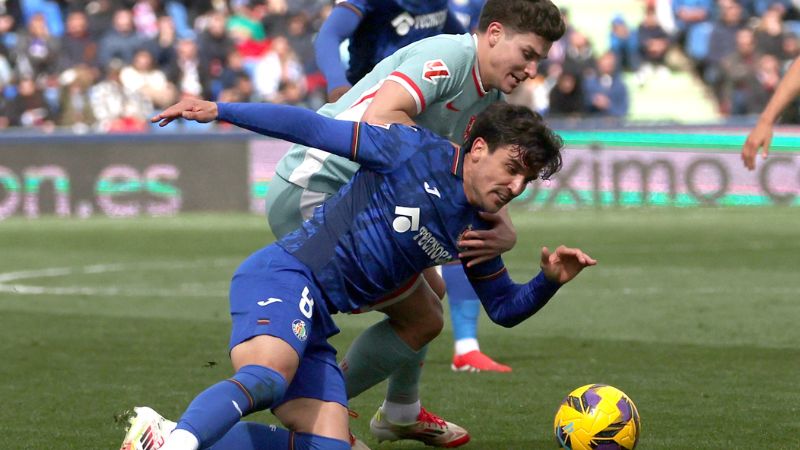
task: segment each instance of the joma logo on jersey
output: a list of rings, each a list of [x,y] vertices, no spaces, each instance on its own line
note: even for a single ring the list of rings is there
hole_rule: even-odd
[[[421,226],[418,233],[412,238],[418,245],[428,256],[435,264],[443,264],[453,260],[452,256],[436,238],[425,226]]]
[[[433,84],[437,84],[439,79],[444,78],[449,78],[450,74],[449,70],[445,63],[440,59],[425,62],[423,69],[423,79]]]

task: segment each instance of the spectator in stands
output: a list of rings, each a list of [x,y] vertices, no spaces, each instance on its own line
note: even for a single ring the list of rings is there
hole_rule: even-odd
[[[777,11],[782,19],[787,18],[794,15],[795,8],[793,4],[793,0],[745,0],[742,6],[748,6],[746,14],[758,17],[763,16],[766,11],[771,10]]]
[[[755,31],[756,48],[759,53],[773,55],[777,57],[782,57],[782,52],[784,28],[780,10],[776,8],[769,8],[761,16]]]
[[[17,22],[13,15],[9,14],[0,14],[0,44],[5,52],[9,55],[15,49],[17,40],[16,26]]]
[[[130,92],[126,90],[120,81],[120,73],[124,64],[121,59],[112,59],[105,71],[105,79],[91,88],[89,96],[92,107],[92,113],[97,121],[95,125],[98,132],[141,132],[146,130],[149,126],[146,121],[146,117],[153,108],[152,104],[143,96],[135,92]]]
[[[57,125],[70,128],[77,133],[87,133],[95,123],[95,119],[89,95],[89,91],[95,80],[95,70],[85,65],[81,64],[66,70],[60,75],[59,80],[63,87],[60,93],[59,104],[59,113],[57,121]]]
[[[713,4],[713,0],[672,0],[672,5],[677,33],[677,43],[683,45],[692,28],[702,23],[712,19]]]
[[[166,75],[154,63],[153,57],[149,51],[145,49],[141,49],[136,52],[130,65],[126,65],[120,72],[120,82],[127,91],[139,93],[149,100],[155,108],[161,109],[166,107],[177,101],[176,91],[175,86],[168,81]]]
[[[159,0],[137,0],[131,8],[133,24],[137,34],[147,39],[152,39],[158,34],[158,26],[157,24],[159,15],[163,15],[163,10]]]
[[[226,63],[220,76],[219,79],[222,89],[228,89],[233,87],[238,84],[238,79],[240,76],[249,77],[249,73],[245,70],[244,61],[242,55],[236,50],[234,50],[226,56]]]
[[[44,21],[47,29],[50,35],[57,39],[63,35],[64,31],[64,22],[62,13],[58,2],[50,0],[27,0],[19,2],[22,8],[22,23],[29,24],[34,17],[40,15]]]
[[[266,6],[262,1],[252,0],[234,0],[232,3],[233,15],[228,19],[227,26],[228,31],[232,36],[243,35],[256,42],[263,42],[267,39],[266,31],[261,21],[267,11]]]
[[[302,86],[304,82],[304,75],[302,65],[285,37],[279,36],[273,38],[270,50],[257,64],[253,78],[256,91],[262,102],[280,103],[285,97],[285,93],[281,92],[282,87]]]
[[[189,96],[209,98],[211,94],[211,89],[208,77],[207,68],[202,66],[199,57],[196,43],[191,39],[181,39],[177,42],[176,51],[176,58],[172,63],[165,71],[168,79],[174,84],[177,89],[179,97]]]
[[[780,61],[773,55],[766,54],[760,56],[756,69],[754,78],[752,80],[753,84],[749,91],[749,95],[745,102],[743,114],[758,114],[765,108],[770,98],[776,90],[781,78],[780,65]]]
[[[618,14],[612,19],[609,40],[610,50],[615,54],[620,70],[636,72],[640,67],[639,38],[637,31],[631,30],[625,21],[622,15]]]
[[[558,77],[555,85],[549,93],[549,108],[548,115],[558,117],[579,118],[585,113],[585,103],[583,93],[583,89],[580,83],[580,79],[574,74],[570,72],[562,72]]]
[[[31,17],[25,32],[18,33],[14,54],[14,60],[17,71],[22,77],[36,79],[42,76],[57,74],[59,53],[59,41],[50,35],[44,16],[40,14],[36,14]]]
[[[133,19],[131,11],[127,9],[121,9],[114,12],[112,28],[104,34],[99,43],[98,56],[98,63],[102,67],[106,67],[112,59],[119,59],[126,63],[130,63],[136,50],[143,47],[146,43],[146,39],[136,33],[133,23]]]
[[[583,76],[595,67],[595,58],[593,48],[589,40],[586,35],[576,30],[569,34],[569,38],[565,52],[565,58],[563,64],[563,70],[569,72]]]
[[[702,69],[703,79],[712,89],[717,99],[724,105],[721,88],[724,82],[725,70],[722,66],[722,61],[730,55],[736,52],[737,42],[736,34],[745,26],[743,18],[743,10],[740,4],[734,0],[725,0],[720,3],[720,17],[714,24],[711,32],[708,53]]]
[[[789,67],[796,58],[800,57],[800,38],[795,34],[790,32],[788,33],[784,33],[782,40],[782,48],[781,57],[782,73],[787,72]]]
[[[596,71],[590,72],[583,82],[585,100],[588,112],[597,116],[611,118],[622,118],[627,114],[629,107],[629,100],[628,91],[617,68],[616,58],[613,52],[607,51],[598,58]]]
[[[17,94],[10,102],[8,106],[8,115],[10,126],[22,126],[32,128],[37,128],[47,131],[52,130],[54,125],[53,121],[54,117],[53,112],[46,101],[42,90],[37,85],[35,81],[32,77],[22,76],[19,81]]]
[[[752,96],[751,92],[755,75],[755,68],[760,56],[756,51],[754,33],[750,28],[742,28],[735,34],[735,50],[731,55],[727,55],[720,63],[719,67],[721,75],[720,84],[716,92],[720,107],[720,111],[726,114],[745,114],[747,99]]]
[[[642,65],[638,75],[640,83],[643,83],[652,73],[669,74],[666,62],[666,57],[671,44],[670,36],[666,32],[660,25],[656,16],[655,8],[650,7],[646,7],[644,16],[639,26],[638,31],[639,47],[637,50],[642,61]]]
[[[227,17],[224,12],[215,11],[207,15],[205,28],[200,34],[198,38],[198,49],[201,56],[201,63],[208,68],[210,75],[215,78],[219,78],[226,63],[227,56],[233,52],[235,48],[234,43],[227,34],[225,28]]]
[[[89,24],[89,32],[91,36],[100,39],[110,30],[113,25],[114,17],[115,12],[123,7],[112,0],[93,0],[91,1],[81,1],[81,9],[86,13]]]
[[[61,47],[59,53],[59,70],[63,71],[82,64],[88,67],[95,67],[97,58],[97,45],[95,40],[90,36],[88,20],[86,14],[81,10],[74,10],[67,15],[66,24],[66,31],[61,40]]]
[[[176,50],[178,37],[174,22],[170,16],[160,16],[157,22],[158,32],[155,38],[148,42],[147,47],[154,56],[155,62],[157,66],[166,71],[174,62],[177,56]]]

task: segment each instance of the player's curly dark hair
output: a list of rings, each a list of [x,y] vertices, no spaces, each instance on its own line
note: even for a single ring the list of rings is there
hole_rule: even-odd
[[[541,167],[538,175],[540,179],[546,180],[561,169],[562,163],[561,151],[564,145],[562,139],[546,125],[542,116],[526,107],[518,105],[513,105],[503,102],[498,102],[491,105],[479,114],[472,125],[468,138],[463,146],[464,152],[469,152],[474,142],[478,137],[482,138],[487,142],[490,153],[499,147],[507,145],[514,146],[522,163],[526,168],[535,167]]]
[[[566,27],[560,10],[549,0],[487,0],[482,9],[479,20],[478,29],[484,33],[492,22],[498,22],[518,33],[526,33],[531,32],[552,42],[559,40],[565,33]]]

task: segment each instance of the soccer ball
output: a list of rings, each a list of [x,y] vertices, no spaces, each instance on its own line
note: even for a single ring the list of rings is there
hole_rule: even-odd
[[[636,447],[641,429],[639,414],[636,407],[629,397],[619,389],[604,384],[589,384],[573,390],[562,402],[555,415],[554,430],[556,439],[563,448],[570,450],[631,450]]]

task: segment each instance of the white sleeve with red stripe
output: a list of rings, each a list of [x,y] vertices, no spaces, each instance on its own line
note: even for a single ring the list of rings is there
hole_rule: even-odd
[[[432,104],[457,95],[462,89],[465,79],[470,76],[475,56],[473,47],[458,45],[458,41],[454,40],[455,36],[446,36],[442,35],[412,44],[414,51],[406,51],[403,58],[386,79],[398,83],[411,95],[415,102],[417,114],[421,114]]]

